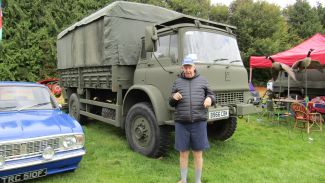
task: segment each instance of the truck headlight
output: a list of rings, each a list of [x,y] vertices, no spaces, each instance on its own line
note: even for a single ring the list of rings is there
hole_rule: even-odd
[[[63,137],[62,144],[65,149],[69,149],[82,148],[84,145],[84,135],[78,134],[76,135],[72,135]]]

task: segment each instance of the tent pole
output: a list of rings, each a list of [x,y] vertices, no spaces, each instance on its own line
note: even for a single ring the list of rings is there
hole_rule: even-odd
[[[307,91],[307,70],[305,67],[305,97],[307,97],[308,96]]]
[[[250,74],[249,78],[250,76],[249,81],[251,84],[252,80],[252,67],[250,67]]]
[[[279,78],[280,87],[279,90],[279,99],[281,96],[281,94],[282,90],[281,92],[282,88],[282,82],[281,84],[282,80],[282,71],[280,71]]]
[[[288,73],[288,91],[287,98],[291,98],[290,95],[290,77]]]

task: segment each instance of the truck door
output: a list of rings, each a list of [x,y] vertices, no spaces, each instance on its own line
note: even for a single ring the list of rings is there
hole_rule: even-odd
[[[148,58],[148,68],[145,73],[146,83],[155,86],[160,89],[165,99],[168,100],[171,90],[172,85],[177,76],[181,71],[178,58],[179,53],[178,44],[178,38],[177,34],[170,34],[164,35],[159,37],[157,44],[157,51],[151,54],[151,58]]]

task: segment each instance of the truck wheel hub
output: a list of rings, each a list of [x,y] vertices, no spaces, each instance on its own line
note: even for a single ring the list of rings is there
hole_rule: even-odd
[[[142,118],[138,118],[135,122],[134,126],[135,138],[139,141],[145,143],[148,141],[149,133],[148,126],[147,126],[148,124],[146,120],[147,119]]]

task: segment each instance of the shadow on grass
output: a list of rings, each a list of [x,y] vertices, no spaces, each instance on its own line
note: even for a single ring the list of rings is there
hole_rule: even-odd
[[[124,137],[125,141],[126,139],[125,132],[123,128],[112,126],[114,125],[107,124],[103,122],[92,119],[89,119],[89,120],[86,125],[83,125],[85,132],[86,133],[88,129],[91,129],[97,132],[97,133],[101,133],[103,134],[108,133],[114,135],[118,137]]]

